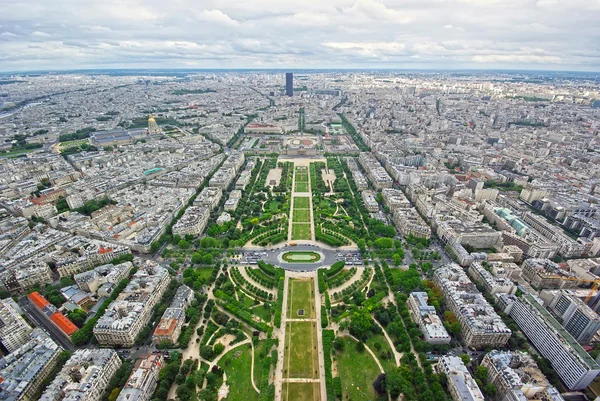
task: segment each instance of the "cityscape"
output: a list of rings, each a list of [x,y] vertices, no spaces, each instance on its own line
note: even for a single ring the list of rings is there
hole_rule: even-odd
[[[160,20],[146,1],[77,8],[82,20],[60,39],[56,12],[48,12],[48,25],[33,23],[44,9],[34,0],[30,6],[7,5],[0,24],[0,159],[0,401],[600,401],[600,92],[599,33],[587,30],[600,11],[592,2],[576,12],[571,6],[535,2],[549,27],[548,9],[562,10],[564,27],[581,27],[581,42],[535,24],[513,25],[516,15],[489,14],[490,30],[477,39],[474,23],[465,22],[478,7],[494,7],[497,2],[457,2],[455,12],[465,12],[465,20],[428,33],[430,40],[448,34],[444,49],[417,43],[422,32],[414,24],[428,25],[441,9],[438,1],[425,16],[411,1],[401,7],[371,0],[306,5],[306,12],[288,14],[289,4],[239,5],[239,9],[193,11],[179,24],[167,19],[184,4],[174,4]],[[130,31],[98,25],[107,8],[118,23],[124,15],[132,16]],[[170,44],[153,48],[139,37],[142,25]],[[490,54],[488,38],[499,25],[514,32],[494,32],[499,54]],[[478,43],[480,54],[450,40],[459,36]],[[411,46],[397,43],[410,26],[417,42]],[[189,28],[200,37],[193,47],[179,30]],[[521,33],[532,43],[511,51]],[[281,34],[276,48],[268,48],[272,32]],[[289,39],[296,27],[306,28],[305,36]],[[536,15],[526,4],[521,18]],[[212,34],[219,45],[203,43]],[[30,23],[37,29],[23,40]],[[385,43],[382,33],[397,32]]]

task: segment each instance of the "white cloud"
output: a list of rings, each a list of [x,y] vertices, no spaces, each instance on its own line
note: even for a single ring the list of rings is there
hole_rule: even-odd
[[[596,0],[307,0],[300,1],[260,0],[245,3],[234,0],[171,0],[166,7],[164,0],[109,0],[99,3],[68,0],[3,1],[0,34],[0,70],[43,68],[76,68],[80,66],[164,66],[243,67],[262,66],[271,68],[296,67],[397,67],[410,63],[436,68],[472,66],[503,68],[550,68],[600,70],[600,2]]]

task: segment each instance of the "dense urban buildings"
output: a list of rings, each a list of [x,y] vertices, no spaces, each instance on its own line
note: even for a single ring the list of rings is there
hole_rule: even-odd
[[[444,72],[298,70],[294,71],[104,71],[0,75],[0,287],[1,399],[92,400],[208,399],[240,395],[274,401],[333,398],[347,399],[562,400],[561,390],[581,392],[590,399],[600,396],[595,378],[599,372],[600,331],[600,184],[598,169],[600,165],[600,87],[594,73],[492,71]],[[333,44],[345,58],[355,47]],[[8,24],[0,34],[8,43],[12,38]],[[254,377],[245,374],[254,359]]]

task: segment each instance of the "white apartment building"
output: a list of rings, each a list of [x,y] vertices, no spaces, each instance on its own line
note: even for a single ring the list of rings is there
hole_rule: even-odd
[[[582,390],[590,384],[600,372],[600,366],[577,342],[572,336],[546,309],[529,294],[519,297],[510,310],[510,315],[542,356],[548,359],[553,367],[569,390]]]
[[[222,197],[222,189],[214,187],[205,187],[198,195],[194,201],[194,206],[205,206],[212,210],[218,206],[220,201]]]
[[[464,340],[467,346],[476,348],[495,347],[504,346],[508,341],[512,333],[495,311],[471,281],[461,267],[455,264],[451,264],[438,268],[434,274],[434,283],[442,292],[449,309],[454,313],[460,323]]]
[[[109,305],[104,314],[98,321],[93,330],[94,335],[101,345],[112,345],[130,347],[134,345],[136,337],[149,322],[153,309],[160,300],[168,285],[170,277],[166,269],[157,264],[147,261],[145,266],[141,267],[134,275],[130,282],[117,298]]]
[[[210,208],[203,206],[189,206],[183,215],[172,228],[173,234],[183,236],[188,234],[195,235],[199,235],[203,232],[207,225],[210,217]]]
[[[51,373],[58,361],[62,348],[59,346],[40,329],[35,329],[32,333],[30,339],[20,347],[14,350],[8,355],[0,359],[0,399],[14,401],[36,401],[35,396],[40,389],[44,381]]]
[[[159,354],[153,354],[142,358],[137,361],[132,372],[123,388],[119,394],[117,401],[147,401],[151,399],[153,393],[156,388],[160,371],[163,366],[163,357]]]
[[[484,395],[460,358],[456,356],[444,356],[439,361],[437,365],[437,369],[440,373],[444,373],[447,377],[448,385],[448,389],[454,401],[485,401]]]
[[[513,281],[507,278],[500,277],[496,277],[486,269],[484,267],[479,261],[473,261],[468,270],[469,276],[476,282],[484,287],[485,291],[492,295],[499,292],[511,294],[515,293],[517,289]]]
[[[122,363],[117,353],[111,349],[82,349],[74,352],[57,376],[54,379],[41,396],[40,401],[78,400],[93,401],[97,401],[101,400],[102,395],[108,386],[110,380]]]
[[[33,330],[8,300],[0,300],[0,341],[9,352],[9,353],[14,351],[28,342],[32,331]]]
[[[412,292],[407,301],[407,306],[412,319],[420,328],[426,341],[432,344],[448,344],[451,340],[451,339],[443,324],[438,316],[434,307],[427,304],[428,300],[427,292]]]

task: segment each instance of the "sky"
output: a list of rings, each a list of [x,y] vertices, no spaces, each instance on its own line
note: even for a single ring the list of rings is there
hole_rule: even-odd
[[[237,1],[227,0],[108,0],[98,1],[76,0],[0,0],[0,71],[18,71],[102,68],[251,68],[296,69],[339,68],[356,69],[371,68],[400,69],[512,69],[600,71],[600,0],[261,0]]]

